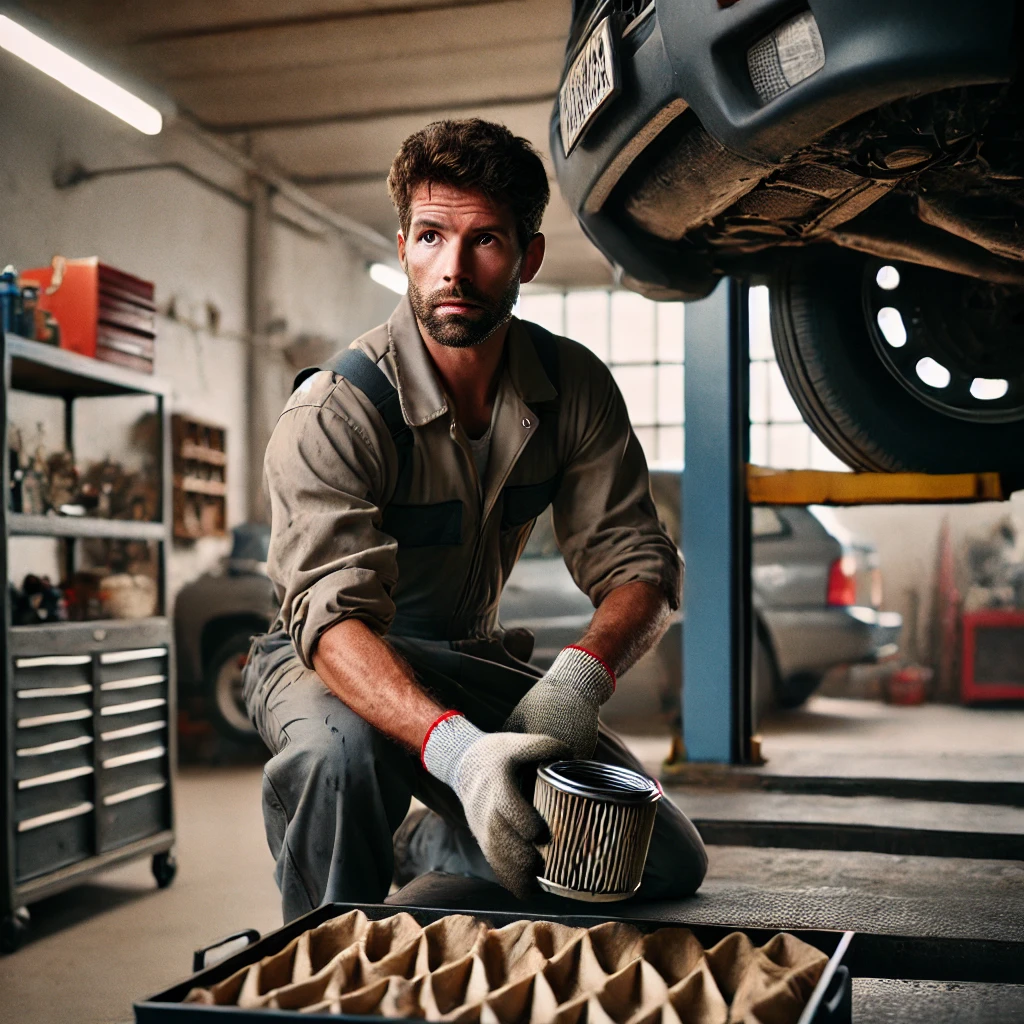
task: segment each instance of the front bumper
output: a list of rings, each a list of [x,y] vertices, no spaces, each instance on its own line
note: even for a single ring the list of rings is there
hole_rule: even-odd
[[[592,242],[630,278],[670,292],[679,290],[680,281],[700,279],[701,266],[677,244],[653,237],[634,224],[609,201],[619,181],[648,146],[689,110],[708,134],[731,153],[755,166],[771,167],[852,118],[900,98],[962,86],[1010,81],[1015,69],[1015,0],[990,0],[978,5],[956,0],[862,0],[857,4],[825,0],[741,0],[724,9],[714,0],[657,0],[655,10],[622,39],[623,23],[615,26],[621,89],[567,158],[562,147],[557,99],[551,123],[551,152],[562,193]],[[750,46],[808,6],[817,21],[826,53],[824,68],[769,102],[760,102],[747,70],[746,55]],[[594,23],[605,13],[597,6]],[[582,32],[577,48],[589,34]],[[576,49],[567,54],[568,67]]]
[[[902,625],[902,615],[894,612],[881,612],[865,607],[838,608],[784,609],[761,610],[760,615],[769,633],[780,677],[784,679],[800,674],[819,675],[839,665],[876,662],[898,654]]]

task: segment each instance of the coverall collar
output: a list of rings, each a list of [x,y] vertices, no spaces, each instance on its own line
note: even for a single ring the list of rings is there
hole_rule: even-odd
[[[448,402],[442,385],[420,332],[409,300],[406,296],[401,300],[387,323],[389,346],[395,369],[396,385],[404,419],[410,426],[421,427],[448,412]],[[557,397],[557,390],[545,371],[528,332],[519,319],[513,316],[506,339],[507,365],[509,377],[516,392],[525,404],[549,401]]]

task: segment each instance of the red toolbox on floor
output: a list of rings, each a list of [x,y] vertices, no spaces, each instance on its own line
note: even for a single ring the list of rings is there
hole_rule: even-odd
[[[1024,611],[1008,610],[985,610],[962,614],[961,698],[965,704],[989,701],[1024,700]]]

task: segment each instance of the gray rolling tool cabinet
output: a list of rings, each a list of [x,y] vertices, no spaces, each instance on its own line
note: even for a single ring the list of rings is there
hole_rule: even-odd
[[[74,886],[93,873],[130,858],[150,855],[157,884],[165,887],[174,879],[173,782],[176,754],[174,665],[171,622],[167,614],[166,562],[170,539],[170,422],[167,387],[156,378],[56,348],[8,335],[3,341],[2,425],[7,438],[12,390],[56,398],[63,403],[64,448],[75,454],[76,414],[82,399],[134,397],[152,409],[154,458],[159,482],[156,522],[66,515],[31,515],[12,511],[9,499],[0,503],[2,554],[5,583],[13,571],[12,548],[22,537],[51,538],[67,579],[82,565],[83,550],[99,541],[143,543],[157,572],[156,614],[143,618],[115,618],[13,626],[11,586],[3,586],[3,693],[0,716],[0,952],[14,952],[29,925],[28,904]],[[3,481],[10,481],[10,447],[3,445]]]

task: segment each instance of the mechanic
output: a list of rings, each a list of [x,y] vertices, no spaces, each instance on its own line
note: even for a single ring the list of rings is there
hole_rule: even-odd
[[[302,376],[272,435],[264,462],[273,515],[268,569],[282,606],[270,633],[255,639],[245,671],[245,699],[252,719],[272,754],[263,774],[264,817],[287,922],[325,901],[379,902],[387,895],[395,870],[395,848],[420,867],[495,879],[521,898],[535,890],[544,824],[518,786],[523,772],[547,760],[591,757],[641,770],[641,765],[597,717],[620,675],[660,639],[680,598],[682,563],[655,512],[645,459],[609,370],[586,348],[513,317],[520,286],[538,274],[546,245],[539,228],[550,192],[537,152],[502,125],[475,119],[432,123],[403,142],[390,171],[387,186],[399,216],[398,252],[409,290],[387,323],[360,337],[326,369]],[[597,610],[579,643],[563,650],[545,674],[528,664],[533,638],[525,631],[503,631],[496,616],[501,592],[538,516],[550,503],[564,561]],[[691,895],[703,880],[707,857],[696,829],[669,800],[661,800],[640,897],[664,899]],[[398,837],[413,795],[432,810],[410,818]]]

